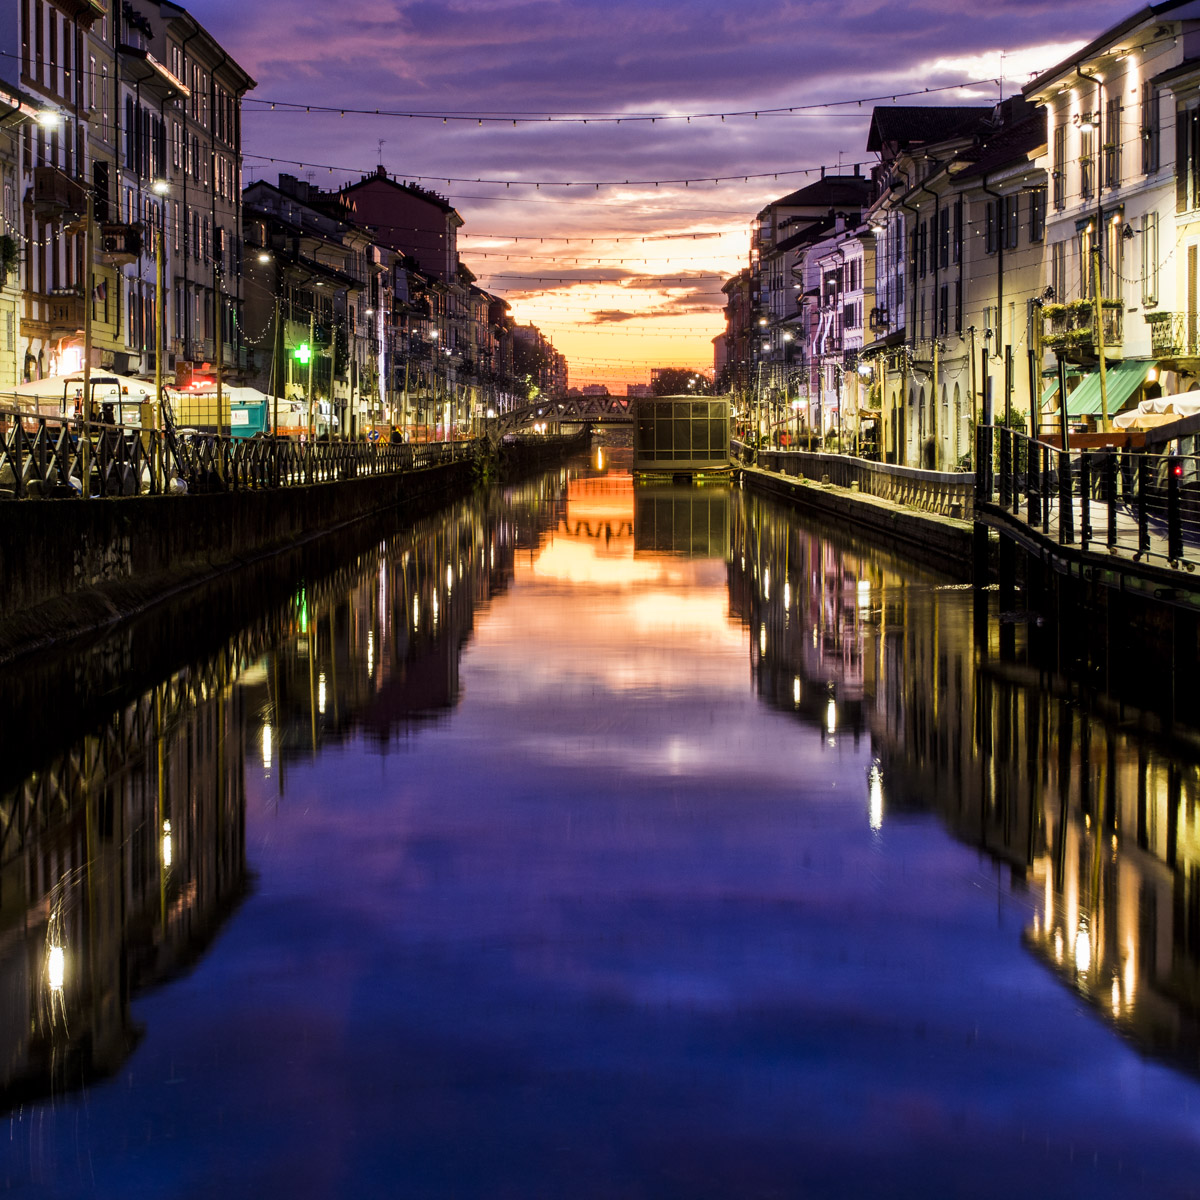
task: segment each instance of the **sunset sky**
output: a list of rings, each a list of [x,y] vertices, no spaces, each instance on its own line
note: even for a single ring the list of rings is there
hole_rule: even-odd
[[[748,8],[707,0],[362,0],[304,10],[283,0],[208,0],[192,10],[258,81],[244,108],[245,179],[271,179],[286,170],[326,188],[352,181],[378,164],[447,196],[465,220],[460,255],[487,289],[508,298],[519,321],[534,321],[569,358],[571,384],[643,382],[654,365],[712,368],[712,339],[722,328],[720,282],[747,263],[749,226],[761,206],[817,177],[820,167],[870,170],[864,141],[875,103],[985,103],[1007,94],[1133,10],[1125,0],[885,3],[874,0],[812,3],[772,0]],[[330,107],[332,113],[287,109],[286,104]]]

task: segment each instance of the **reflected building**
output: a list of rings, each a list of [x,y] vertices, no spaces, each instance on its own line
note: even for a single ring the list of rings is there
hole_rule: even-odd
[[[972,596],[840,531],[834,535],[767,501],[746,495],[733,509],[733,552],[728,571],[731,610],[747,628],[751,664],[759,694],[776,709],[794,712],[830,740],[845,728],[870,735],[872,762],[859,801],[871,826],[880,829],[891,811],[935,811],[958,839],[991,855],[1033,910],[1024,941],[1052,972],[1146,1049],[1200,1071],[1200,762],[1192,745],[1156,740],[1153,721],[1031,664],[1018,665],[974,637]]]
[[[186,966],[208,943],[245,890],[244,721],[233,681],[232,655],[225,655],[180,672],[126,705],[0,795],[0,1094],[7,1103],[72,1087],[117,1069],[138,1037],[128,1008],[132,994]]]

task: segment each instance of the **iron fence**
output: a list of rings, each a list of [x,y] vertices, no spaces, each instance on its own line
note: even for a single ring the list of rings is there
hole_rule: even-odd
[[[978,428],[977,507],[997,507],[1047,538],[1085,550],[1101,548],[1142,561],[1158,561],[1192,570],[1200,559],[1200,455],[1108,448],[1066,451],[997,425]]]
[[[801,451],[761,449],[756,459],[763,468],[791,476],[842,487],[923,511],[956,518],[971,519],[975,496],[974,477],[970,473],[933,471],[881,463],[842,454]],[[734,443],[735,455],[745,451],[740,443]]]
[[[239,491],[302,485],[426,469],[479,455],[480,448],[475,442],[419,443],[320,441],[300,442],[285,438],[257,437],[242,440],[212,434],[149,430],[93,423],[86,429],[80,420],[35,416],[0,410],[0,498],[52,498],[82,494],[85,468],[90,477],[90,495],[104,497],[191,492]]]

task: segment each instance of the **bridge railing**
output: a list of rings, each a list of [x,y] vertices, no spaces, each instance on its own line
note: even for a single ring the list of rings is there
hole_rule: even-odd
[[[757,462],[761,467],[790,476],[841,487],[935,514],[968,520],[973,515],[975,494],[974,475],[962,472],[943,472],[899,466],[833,453],[764,449],[758,452]],[[735,443],[735,451],[741,449],[740,443]]]
[[[85,451],[90,475],[90,494],[101,497],[128,496],[140,493],[239,491],[293,486],[426,469],[480,454],[479,442],[404,443],[328,441],[300,442],[285,438],[260,437],[240,439],[201,433],[149,430],[93,423],[86,429],[81,421],[0,411],[0,498],[20,499],[76,495],[82,491]]]
[[[1194,569],[1200,558],[1200,456],[1108,447],[1065,451],[1016,431],[996,426],[980,426],[977,432],[977,504],[980,510],[998,510],[1047,538],[1085,550],[1102,548],[1138,560]]]

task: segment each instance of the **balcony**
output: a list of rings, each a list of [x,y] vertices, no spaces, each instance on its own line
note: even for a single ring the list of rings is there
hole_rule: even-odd
[[[1158,358],[1176,358],[1200,355],[1200,318],[1196,314],[1165,312],[1145,313],[1145,320],[1150,327],[1151,347],[1152,356]]]
[[[33,202],[35,213],[43,219],[57,219],[65,215],[80,216],[86,212],[86,194],[82,184],[59,169],[52,167],[35,167],[33,175]]]
[[[97,242],[97,250],[102,261],[117,266],[127,265],[140,258],[142,251],[142,230],[140,225],[105,223],[101,225]]]
[[[1066,304],[1045,305],[1042,310],[1043,326],[1042,344],[1066,361],[1082,361],[1096,357],[1094,307],[1092,300],[1079,300]],[[1108,299],[1100,302],[1105,357],[1120,356],[1122,352],[1124,307],[1121,301]]]
[[[80,292],[64,289],[39,297],[43,303],[43,311],[52,337],[73,334],[83,329],[85,319],[84,298]]]

